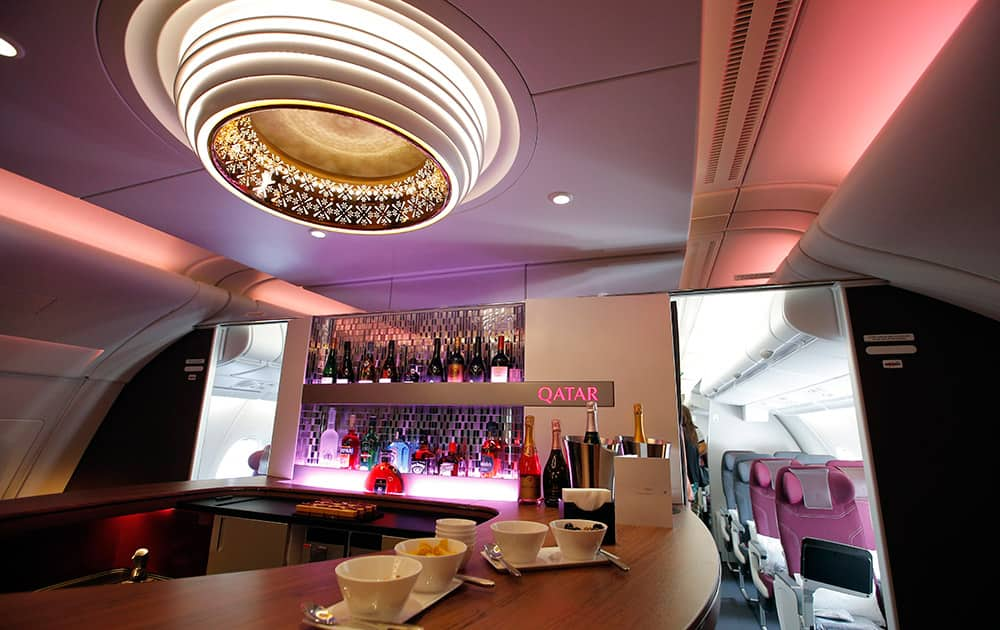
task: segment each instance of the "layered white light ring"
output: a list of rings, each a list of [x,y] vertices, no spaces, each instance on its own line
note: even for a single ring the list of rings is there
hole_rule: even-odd
[[[511,97],[490,65],[456,34],[426,14],[398,0],[143,0],[134,12],[126,34],[126,60],[139,94],[166,128],[196,151],[208,171],[228,189],[238,192],[214,167],[211,150],[214,129],[227,119],[258,106],[327,106],[368,117],[412,139],[438,163],[452,187],[444,208],[426,223],[397,229],[380,229],[378,233],[408,231],[440,220],[460,202],[483,194],[503,178],[516,159],[520,127]],[[153,61],[160,85],[142,76]],[[296,220],[241,195],[244,200],[284,218]],[[328,230],[354,232],[352,228],[320,227]]]

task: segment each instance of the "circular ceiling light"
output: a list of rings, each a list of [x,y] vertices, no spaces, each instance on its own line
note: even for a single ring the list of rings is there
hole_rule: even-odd
[[[311,229],[309,232],[310,236],[317,239],[322,239],[326,237],[326,232],[322,230],[318,229]]]
[[[565,205],[570,203],[573,199],[573,195],[567,192],[554,192],[549,195],[549,199],[553,204],[558,205]]]
[[[207,170],[222,186],[259,209],[318,229],[355,233],[394,233],[425,227],[443,218],[460,203],[480,196],[502,180],[516,160],[520,129],[512,98],[494,70],[470,45],[434,18],[398,0],[143,0],[132,15],[125,38],[126,62],[136,89],[158,121],[194,150]]]

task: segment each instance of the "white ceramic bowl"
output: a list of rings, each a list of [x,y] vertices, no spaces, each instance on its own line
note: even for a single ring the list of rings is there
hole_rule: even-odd
[[[382,621],[393,621],[401,612],[424,566],[415,559],[404,556],[374,555],[351,558],[337,565],[335,571],[340,591],[353,616]]]
[[[499,545],[505,558],[510,562],[523,564],[533,562],[537,557],[549,529],[547,525],[530,521],[518,521],[500,521],[491,525],[495,542]]]
[[[446,538],[460,541],[466,545],[466,550],[459,565],[459,570],[463,569],[467,564],[472,554],[476,541],[476,533],[474,529],[470,533],[454,534],[439,529],[435,531],[435,538]]]
[[[395,553],[401,556],[414,559],[421,563],[423,568],[414,587],[415,592],[425,592],[434,593],[443,591],[451,583],[468,548],[464,542],[448,538],[420,538],[401,541],[395,547]],[[441,555],[419,555],[418,550],[422,547],[439,548],[445,547],[449,550]]]
[[[607,526],[597,521],[578,519],[560,519],[552,521],[549,525],[554,535],[562,556],[567,560],[590,560],[594,559],[607,531]],[[579,529],[566,529],[566,524],[570,524]],[[600,526],[600,529],[590,529],[595,526]]]
[[[442,518],[436,520],[436,528],[447,529],[457,531],[474,531],[477,524],[476,521],[470,519],[452,518]]]

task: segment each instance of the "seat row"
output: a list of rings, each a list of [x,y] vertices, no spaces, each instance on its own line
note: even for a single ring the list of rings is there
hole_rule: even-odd
[[[735,568],[745,597],[758,606],[761,628],[766,627],[765,606],[775,598],[782,628],[816,627],[815,618],[819,618],[821,627],[879,627],[885,623],[873,589],[863,597],[833,596],[828,584],[811,581],[812,591],[807,591],[802,568],[803,548],[810,546],[817,558],[830,558],[839,544],[851,558],[867,558],[874,576],[878,573],[875,558],[875,539],[863,462],[836,460],[830,456],[794,452],[758,453],[750,451],[727,451],[722,458],[722,482],[726,505],[718,514],[718,525],[727,548],[731,550],[738,563]],[[748,573],[757,589],[756,599],[747,593],[743,577]],[[813,595],[820,588],[818,601]]]

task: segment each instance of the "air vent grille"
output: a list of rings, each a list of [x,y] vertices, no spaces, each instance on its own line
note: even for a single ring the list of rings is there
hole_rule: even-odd
[[[704,183],[709,184],[714,183],[716,176],[734,96],[749,29],[754,0],[742,0],[737,6],[734,17],[732,32],[714,125],[708,163]]]
[[[777,5],[770,26],[765,46],[763,51],[741,131],[729,173],[729,180],[735,180],[742,171],[764,108],[774,83],[774,76],[779,65],[789,29],[792,21],[794,4],[792,0],[780,0]]]
[[[774,272],[758,272],[754,273],[750,273],[738,274],[734,275],[734,280],[740,281],[751,280],[768,279],[772,276]]]

